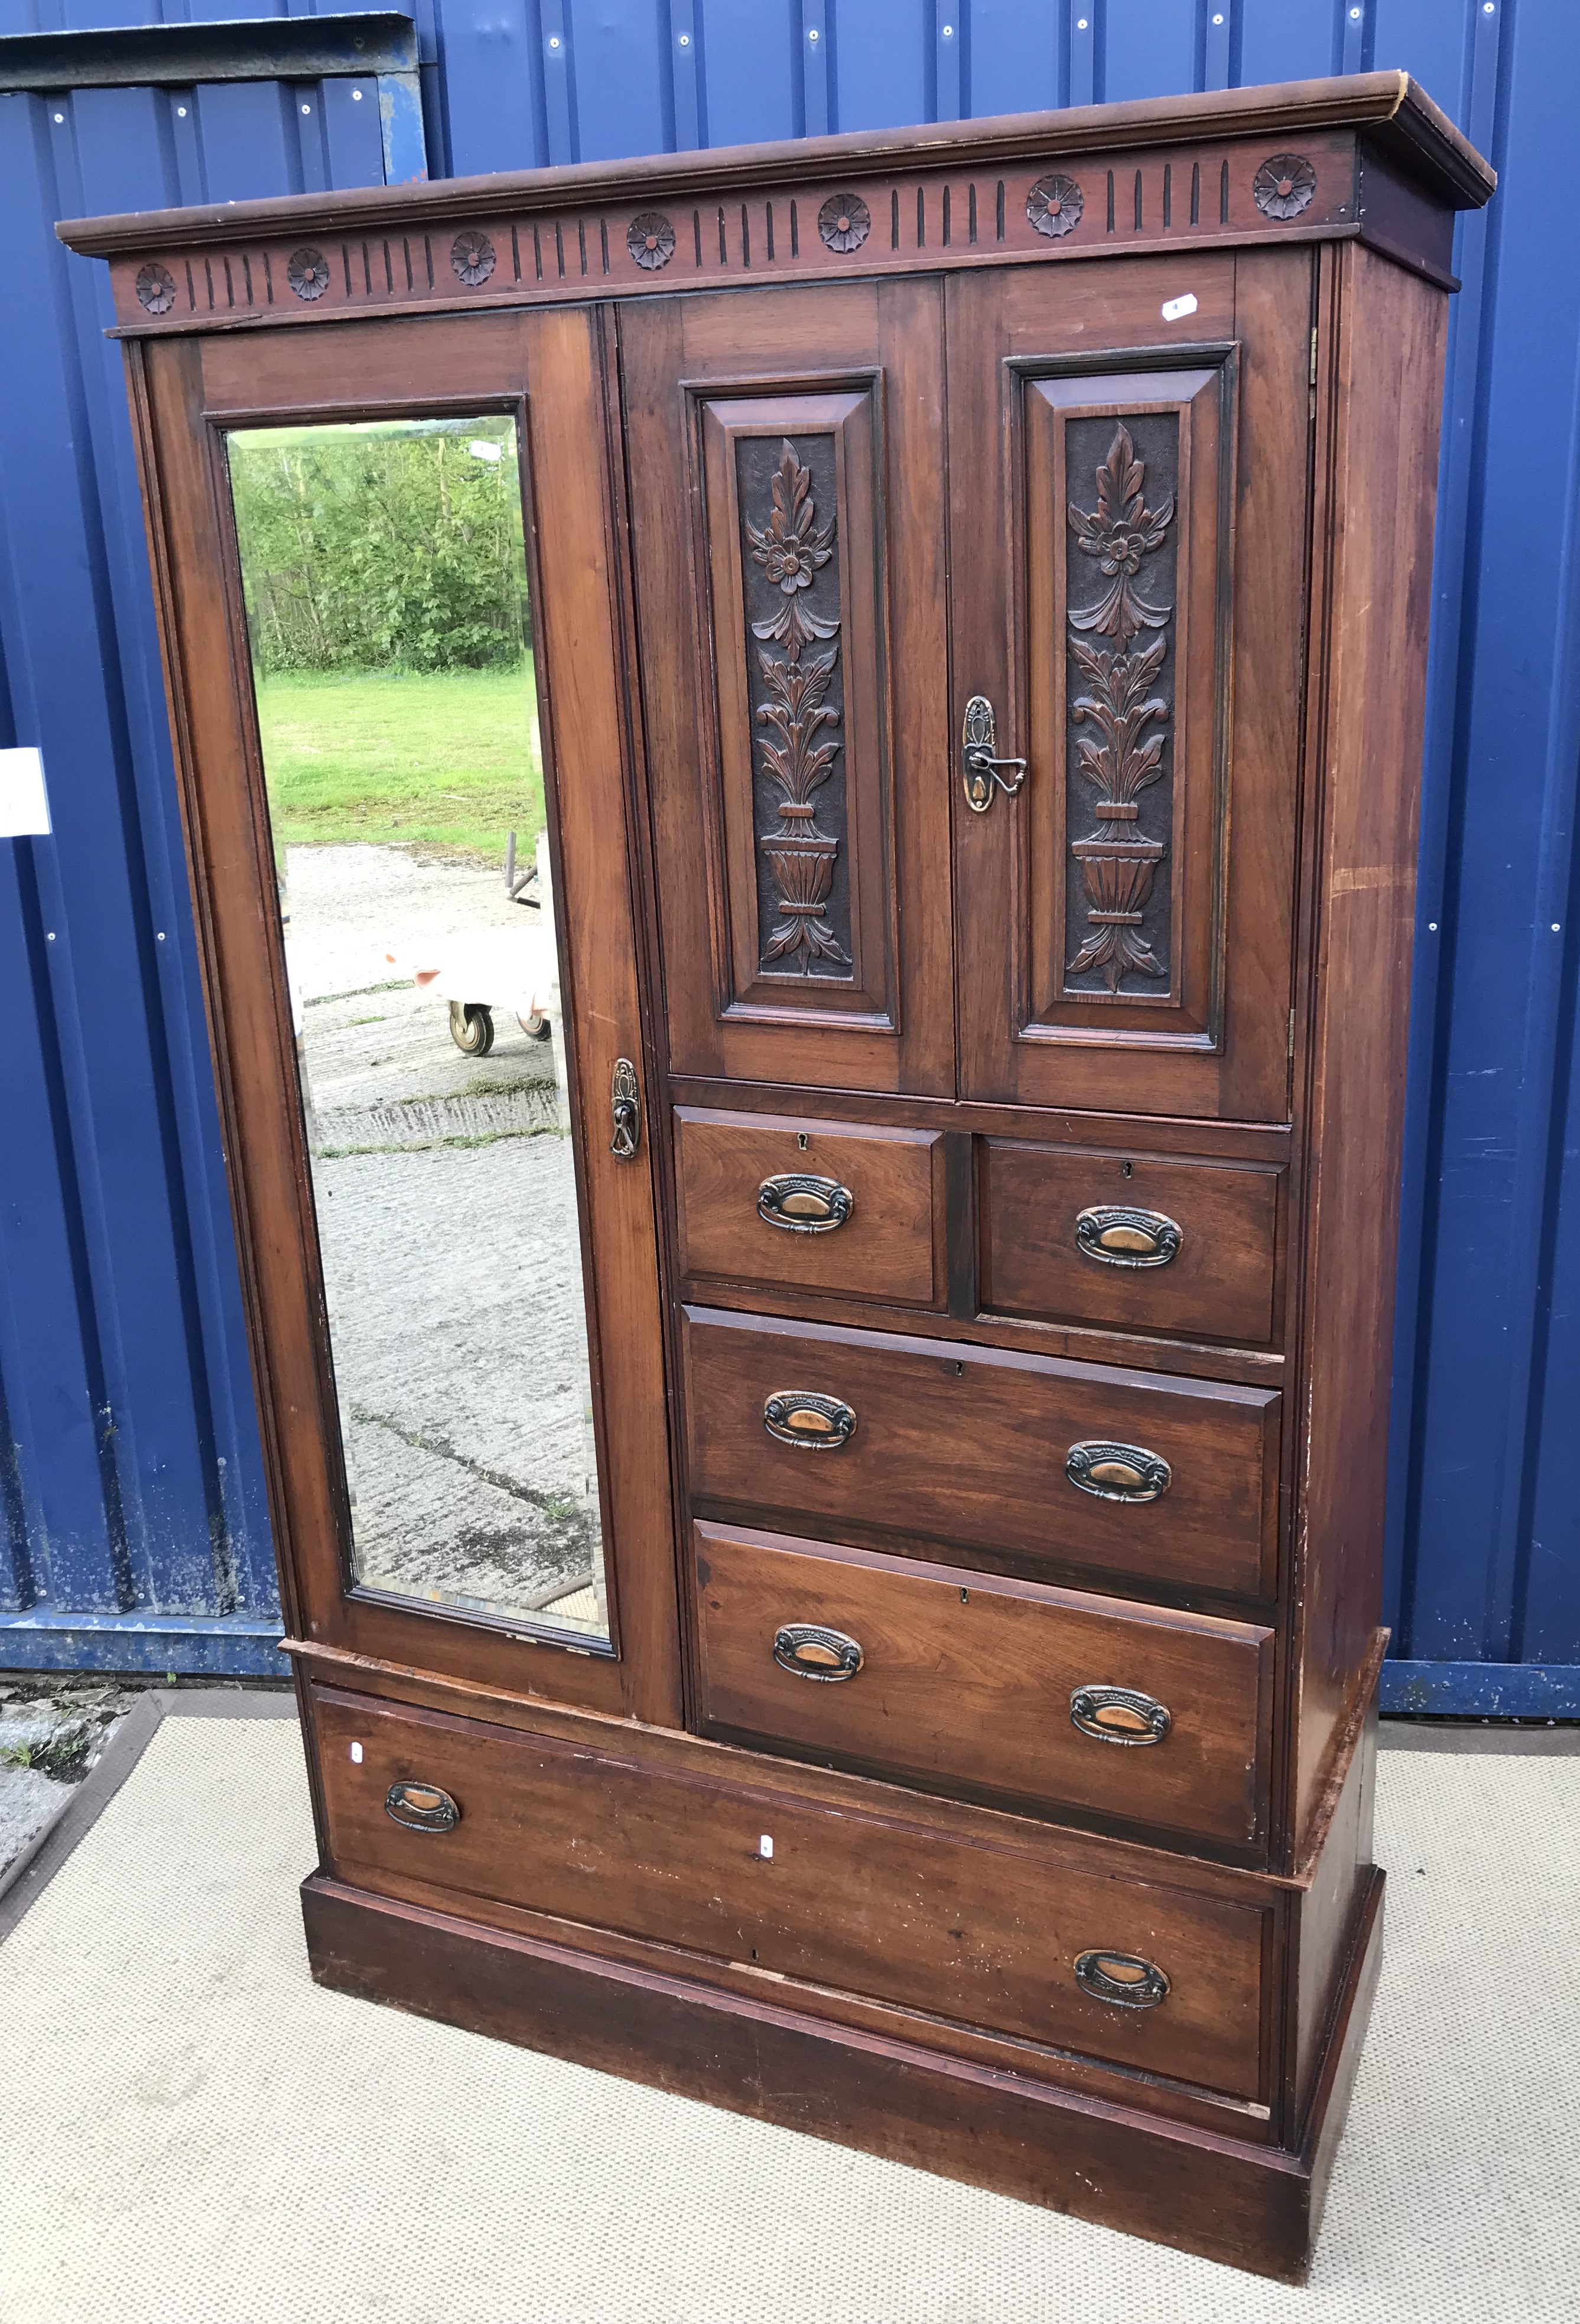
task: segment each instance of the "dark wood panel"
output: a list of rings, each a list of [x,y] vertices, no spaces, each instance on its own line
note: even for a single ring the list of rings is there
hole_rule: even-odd
[[[1125,1031],[1153,1044],[1215,1048],[1222,1038],[1223,903],[1226,884],[1225,775],[1230,484],[1235,429],[1234,349],[1213,363],[1134,372],[1080,367],[1021,374],[1016,419],[1024,434],[1024,503],[1017,512],[1027,570],[1024,684],[1034,778],[1024,803],[1028,837],[1024,891],[1029,979],[1019,1010],[1021,1035],[1077,1029],[1099,1038]]]
[[[1313,671],[1310,755],[1315,821],[1307,894],[1314,958],[1299,1044],[1310,1157],[1303,1246],[1302,1406],[1308,1432],[1300,1521],[1308,1564],[1297,1624],[1296,1821],[1303,1828],[1319,1800],[1328,1748],[1370,1650],[1382,1586],[1391,1358],[1414,922],[1419,792],[1446,302],[1427,285],[1358,249],[1325,280],[1325,357],[1318,383],[1324,531],[1333,540],[1319,579],[1331,643],[1326,669]]]
[[[1263,2098],[1262,1988],[1266,1914],[1160,1884],[1124,1885],[1074,1870],[1052,1884],[1034,1860],[1011,1847],[986,1852],[873,1815],[838,1816],[781,1795],[766,1828],[764,1801],[744,1787],[656,1776],[614,1753],[597,1760],[553,1742],[322,1692],[314,1701],[332,1862],[354,1864],[365,1881],[381,1868],[616,1930],[1037,2039],[1245,2098]],[[1076,1963],[1095,1948],[1153,1961],[1169,1980],[1166,1998],[1146,2008],[1094,1997],[1076,1982]],[[386,1794],[400,1782],[440,1787],[460,1812],[452,1830],[412,1831],[386,1812]]]
[[[1269,1342],[1273,1333],[1279,1177],[1273,1170],[1162,1158],[1143,1153],[1059,1148],[984,1139],[978,1148],[983,1309],[1256,1343]]]
[[[1191,273],[1196,311],[1171,320],[1160,311],[1180,289],[1178,270],[1145,260],[1082,276],[1074,297],[1049,278],[969,276],[947,282],[956,724],[968,693],[987,693],[999,706],[1003,746],[1030,761],[1022,790],[978,817],[956,800],[961,1091],[975,1099],[1252,1120],[1286,1120],[1307,528],[1309,259],[1292,252],[1269,263],[1276,300],[1239,312],[1234,258],[1215,257]],[[1145,458],[1121,463],[1133,488],[1113,520],[1136,522],[1132,599],[1163,607],[1146,570],[1176,542],[1169,616],[1148,649],[1146,620],[1128,641],[1132,663],[1165,641],[1163,659],[1129,707],[1103,711],[1099,697],[1120,684],[1117,661],[1085,671],[1081,695],[1070,694],[1063,641],[1094,650],[1065,617],[1102,609],[1099,587],[1069,594],[1069,528],[1051,512],[1075,503],[1088,526],[1104,522],[1095,481],[1069,475],[1061,436],[1073,416],[1049,399],[1080,394],[1089,428],[1133,414],[1153,430],[1152,466],[1201,438],[1197,483],[1156,490]],[[1134,894],[1094,896],[1080,858],[1081,903],[1060,869],[1068,854],[1067,751],[1101,736],[1105,716],[1114,729],[1098,791],[1135,789],[1154,742],[1160,784],[1141,783],[1137,828],[1160,851],[1150,875],[1132,866]],[[1169,904],[1167,975],[1130,966],[1113,994],[1084,990],[1118,964],[1069,949],[1074,911],[1141,912],[1142,919],[1093,926],[1090,937],[1163,942],[1155,883],[1165,861],[1178,895]],[[1216,386],[1184,396],[1196,365],[1226,384],[1233,349],[1234,411],[1214,401]],[[1147,823],[1152,789],[1173,788],[1167,834]]]
[[[687,1309],[685,1365],[690,1487],[696,1502],[799,1518],[863,1520],[897,1538],[968,1543],[1045,1562],[1051,1573],[1075,1566],[1185,1582],[1253,1597],[1270,1586],[1280,1397],[1274,1393],[1063,1362],[967,1343],[927,1342]],[[1168,1464],[1169,1481],[1155,1499],[1135,1503],[1107,1499],[1070,1481],[1066,1462],[1076,1444],[1124,1446]],[[834,1399],[856,1416],[848,1441],[817,1444],[776,1441],[764,1420],[768,1401],[789,1392]]]
[[[683,1277],[830,1291],[836,1295],[924,1306],[940,1305],[946,1291],[944,1139],[938,1130],[873,1128],[810,1117],[771,1117],[675,1109],[678,1264]],[[799,1200],[793,1189],[771,1198],[766,1218],[758,1200],[765,1184],[805,1176],[834,1189],[832,1194],[801,1194],[799,1211],[784,1207]],[[832,1205],[833,1225],[818,1211],[820,1202]],[[799,1223],[815,1215],[816,1232]]]
[[[632,307],[619,318],[639,644],[663,940],[671,1065],[687,1071],[773,1078],[796,1085],[953,1092],[948,804],[930,775],[947,719],[944,577],[942,300],[936,284],[904,283],[760,289],[752,299],[700,296]],[[782,543],[773,536],[775,484],[785,502]]]
[[[1247,1848],[1261,1836],[1271,1637],[1268,1629],[788,1537],[700,1524],[693,1527],[699,1643],[698,1710],[703,1731],[753,1738],[935,1783],[1076,1807]],[[1148,1706],[1101,1704],[1116,1689],[1146,1697]],[[860,1665],[846,1677],[836,1656],[857,1647]],[[1076,1725],[1081,1689],[1097,1691]]]
[[[1139,1118],[1131,1113],[845,1091],[838,1101],[841,1117],[851,1120],[955,1130],[961,1133],[1106,1147],[1137,1141],[1132,1149],[1285,1165],[1294,1143],[1290,1125],[1211,1120],[1153,1113]],[[676,1072],[670,1074],[670,1092],[677,1103],[769,1112],[794,1111],[802,1102],[799,1090],[772,1083],[724,1081]]]
[[[349,326],[327,338],[189,343],[146,350],[146,400],[138,401],[185,819],[271,1486],[272,1517],[301,1628],[358,1651],[503,1683],[528,1659],[543,1691],[576,1703],[679,1720],[680,1688],[672,1527],[661,1484],[668,1475],[662,1326],[649,1145],[628,1165],[610,1155],[606,1107],[614,1057],[645,1056],[628,871],[631,801],[612,604],[600,351],[593,316],[563,312],[460,318],[443,335],[420,324]],[[548,799],[562,942],[602,1504],[619,1660],[526,1644],[496,1626],[349,1589],[346,1499],[256,723],[248,687],[245,630],[215,410],[229,413],[243,392],[268,417],[486,408],[517,412],[526,447]],[[556,779],[567,761],[579,770],[574,783]]]
[[[678,1973],[595,1958],[570,1946],[479,1928],[453,1914],[392,1903],[322,1875],[303,1884],[303,1910],[313,1975],[321,1983],[782,2125],[1296,2283],[1304,2280],[1364,2034],[1381,1958],[1381,1876],[1374,1879],[1303,2151],[1293,2155],[1126,2111],[970,2061],[943,2058],[897,2038],[840,2027],[781,1999],[714,1992]]]

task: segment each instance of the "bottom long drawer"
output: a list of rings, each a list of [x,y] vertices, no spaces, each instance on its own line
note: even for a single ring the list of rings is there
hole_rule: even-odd
[[[405,1878],[738,1962],[1253,2100],[1262,2097],[1261,2025],[1267,1911],[1159,1880],[1117,1877],[1104,1865],[1104,1844],[1060,1834],[1058,1860],[1032,1836],[1021,1846],[1008,1818],[1003,1844],[948,1836],[905,1820],[902,1796],[874,1785],[871,1809],[845,1810],[752,1784],[747,1755],[706,1754],[727,1776],[640,1765],[635,1757],[316,1689],[314,1715],[330,1852],[345,1877],[365,1885]]]

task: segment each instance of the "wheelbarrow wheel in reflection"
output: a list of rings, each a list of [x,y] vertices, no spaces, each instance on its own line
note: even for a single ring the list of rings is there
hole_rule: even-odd
[[[527,1016],[518,1015],[517,1022],[527,1038],[537,1042],[547,1042],[551,1037],[551,1024],[547,1017],[537,1014]]]
[[[482,1056],[490,1053],[494,1041],[494,1026],[491,1010],[485,1005],[452,1001],[449,1004],[450,1031],[457,1047],[467,1055]]]

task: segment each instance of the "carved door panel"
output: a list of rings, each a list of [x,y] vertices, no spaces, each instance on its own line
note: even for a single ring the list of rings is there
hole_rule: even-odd
[[[758,290],[626,306],[620,316],[638,628],[672,1070],[681,1074],[938,1094],[955,1092],[946,760],[942,289],[926,281]]]
[[[961,1093],[973,1098],[1247,1120],[1281,1120],[1287,1112],[1293,894],[1307,541],[1307,268],[1256,254],[954,278],[947,286],[951,532]],[[959,739],[971,696],[992,702],[999,758],[1026,761],[1025,779],[981,777],[968,798]],[[1195,309],[1170,321],[1168,309],[1187,290]]]

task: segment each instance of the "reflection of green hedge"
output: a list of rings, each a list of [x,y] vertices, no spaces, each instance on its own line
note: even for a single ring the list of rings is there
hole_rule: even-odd
[[[518,471],[508,428],[493,420],[449,430],[396,435],[353,429],[258,431],[231,437],[230,462],[249,620],[256,661],[263,672],[358,669],[425,670],[514,663],[531,642]],[[469,451],[473,439],[498,443],[503,456],[492,463]]]

